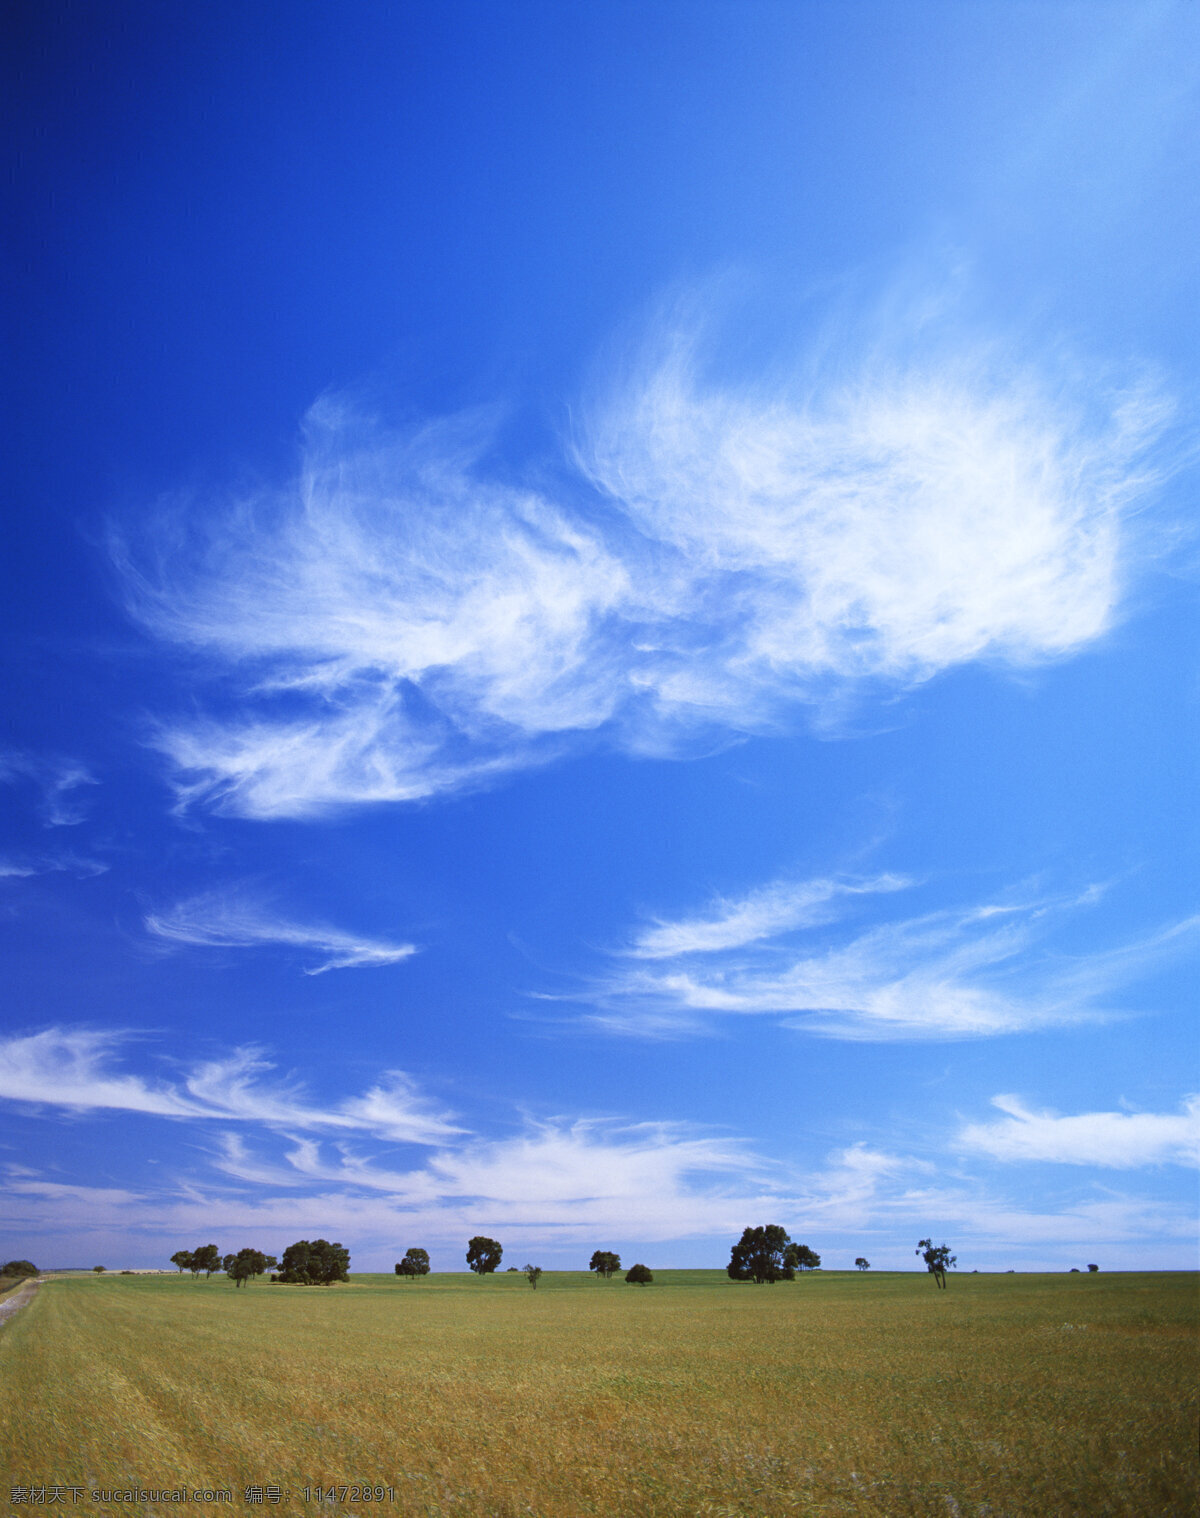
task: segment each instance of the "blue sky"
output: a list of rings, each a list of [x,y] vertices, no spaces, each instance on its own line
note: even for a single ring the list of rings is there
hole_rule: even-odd
[[[0,1250],[45,1264],[162,1265],[177,1247],[341,1239],[359,1268],[387,1268],[414,1244],[455,1270],[473,1233],[499,1237],[510,1261],[579,1268],[597,1247],[663,1266],[721,1265],[744,1225],[779,1221],[833,1266],[911,1267],[918,1237],[946,1238],[965,1269],[1193,1267],[1200,1118],[1194,1007],[1199,931],[1197,740],[1198,11],[1186,5],[702,4],[19,5],[10,13],[9,488],[6,493],[0,930],[7,967],[0,1054]]]

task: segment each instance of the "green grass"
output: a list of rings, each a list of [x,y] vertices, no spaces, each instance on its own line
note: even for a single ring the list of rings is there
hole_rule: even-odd
[[[245,1485],[276,1482],[294,1495],[273,1511],[303,1512],[302,1487],[361,1481],[393,1488],[390,1514],[439,1515],[772,1518],[794,1514],[937,1514],[941,1518],[1195,1514],[1196,1277],[1184,1274],[955,1277],[943,1294],[925,1274],[822,1274],[773,1288],[731,1284],[720,1272],[661,1272],[647,1289],[571,1273],[546,1274],[535,1293],[521,1276],[434,1275],[418,1283],[365,1274],[331,1290],[158,1276],[52,1280],[0,1332],[0,1458],[7,1481],[28,1484],[228,1486],[241,1512]],[[179,1509],[89,1501],[90,1512],[161,1512]]]

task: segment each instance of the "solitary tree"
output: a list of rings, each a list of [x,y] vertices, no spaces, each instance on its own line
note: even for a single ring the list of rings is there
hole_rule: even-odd
[[[593,1253],[589,1266],[589,1270],[603,1276],[607,1280],[619,1269],[621,1264],[619,1255],[612,1252],[598,1250]]]
[[[12,1260],[0,1267],[0,1275],[7,1277],[27,1277],[37,1275],[39,1270],[33,1263],[27,1260]]]
[[[193,1257],[191,1251],[180,1249],[170,1257],[171,1263],[175,1263],[180,1274],[186,1269],[191,1269]]]
[[[526,1264],[522,1269],[528,1280],[532,1288],[536,1290],[538,1282],[543,1272],[541,1267],[530,1264]]]
[[[106,1267],[102,1265],[97,1265],[92,1268],[94,1273],[98,1274],[106,1272]]]
[[[323,1239],[311,1241],[300,1240],[284,1250],[278,1281],[285,1284],[330,1285],[337,1281],[348,1280],[349,1252],[339,1243],[331,1243]]]
[[[1095,1273],[1099,1271],[1099,1264],[1089,1263],[1087,1269],[1089,1273]]]
[[[403,1260],[395,1265],[395,1273],[403,1278],[417,1278],[431,1273],[428,1252],[422,1248],[413,1247],[407,1250]]]
[[[493,1273],[500,1263],[503,1254],[502,1246],[495,1240],[482,1236],[475,1236],[470,1240],[466,1256],[466,1260],[471,1270],[480,1275]]]
[[[226,1256],[225,1271],[238,1288],[255,1276],[263,1273],[267,1267],[267,1257],[261,1252],[251,1248],[244,1248],[235,1255]]]
[[[789,1243],[784,1252],[784,1266],[794,1270],[808,1270],[819,1269],[821,1264],[821,1257],[807,1245],[793,1243]]]
[[[934,1246],[930,1238],[919,1240],[915,1253],[923,1258],[928,1271],[934,1276],[935,1284],[942,1289],[946,1289],[945,1271],[956,1266],[956,1256],[952,1255],[948,1245]]]
[[[738,1281],[752,1280],[757,1284],[794,1279],[795,1265],[785,1257],[792,1240],[780,1225],[767,1225],[753,1228],[747,1227],[738,1243],[732,1247],[727,1273],[731,1279]]]
[[[860,1256],[856,1258],[855,1263],[856,1267],[861,1271],[865,1271],[870,1268],[869,1261],[865,1258]]]
[[[653,1283],[653,1274],[646,1265],[636,1262],[625,1275],[625,1282],[633,1284],[645,1285]]]

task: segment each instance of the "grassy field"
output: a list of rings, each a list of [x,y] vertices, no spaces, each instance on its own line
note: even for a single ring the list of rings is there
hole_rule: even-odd
[[[1196,1514],[1197,1278],[1191,1275],[952,1276],[944,1294],[923,1274],[823,1274],[779,1286],[733,1285],[719,1272],[662,1272],[649,1289],[554,1272],[533,1292],[522,1277],[433,1276],[419,1284],[366,1275],[331,1289],[254,1285],[239,1292],[223,1278],[108,1277],[52,1280],[0,1332],[0,1462],[6,1484],[80,1486],[90,1512],[167,1513],[179,1505],[91,1500],[87,1488],[229,1488],[234,1509],[247,1513],[244,1488],[275,1483],[289,1492],[274,1512],[330,1511],[313,1489],[359,1482],[390,1489],[381,1506],[394,1515],[774,1517],[796,1514],[937,1514],[941,1518]]]

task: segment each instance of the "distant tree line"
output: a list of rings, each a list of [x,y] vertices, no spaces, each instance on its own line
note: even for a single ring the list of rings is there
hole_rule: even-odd
[[[209,1277],[222,1268],[238,1288],[270,1270],[272,1282],[284,1284],[328,1285],[348,1279],[350,1255],[343,1245],[321,1239],[297,1241],[284,1251],[282,1261],[251,1247],[223,1255],[212,1242],[191,1250],[180,1249],[169,1257],[178,1270]],[[808,1245],[794,1241],[780,1224],[746,1227],[732,1249],[726,1272],[732,1281],[765,1284],[794,1280],[798,1273],[821,1269],[821,1257]],[[503,1245],[488,1236],[476,1235],[469,1240],[465,1261],[473,1272],[482,1276],[495,1273],[503,1257]],[[947,1244],[934,1245],[931,1237],[918,1241],[917,1252],[940,1290],[946,1289],[946,1272],[958,1262]],[[409,1248],[393,1269],[401,1279],[418,1279],[432,1273],[428,1251],[416,1246]],[[608,1281],[622,1268],[619,1253],[597,1248],[588,1263],[589,1271]],[[37,1268],[28,1260],[17,1260],[0,1267],[0,1275],[11,1277],[37,1275]],[[653,1273],[640,1261],[625,1273],[625,1282],[644,1285],[653,1282]],[[509,1266],[510,1273],[524,1273],[535,1291],[543,1272],[542,1267],[527,1263],[520,1272]],[[859,1255],[853,1263],[860,1272],[870,1270],[870,1261]],[[1096,1272],[1099,1267],[1089,1263],[1088,1272]]]

